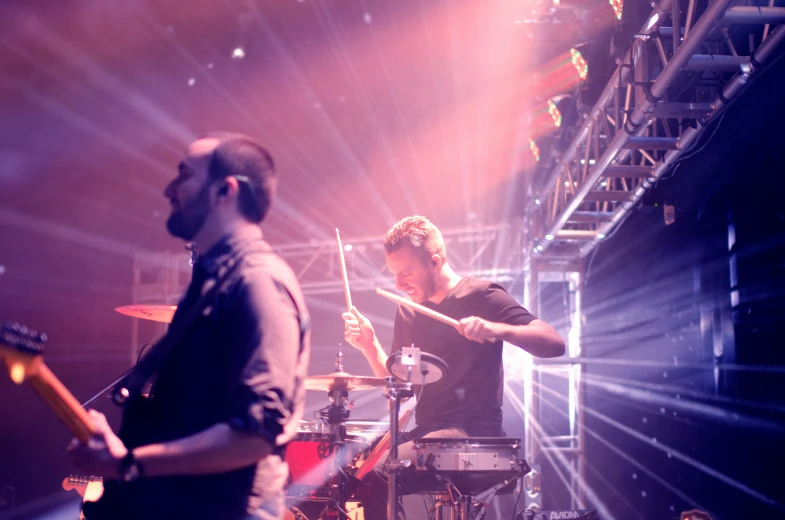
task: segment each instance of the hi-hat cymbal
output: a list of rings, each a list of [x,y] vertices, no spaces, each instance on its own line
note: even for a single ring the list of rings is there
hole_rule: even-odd
[[[136,318],[165,323],[171,323],[173,317],[177,307],[173,305],[155,305],[139,304],[137,305],[128,305],[115,308],[118,313]]]
[[[448,367],[445,361],[435,355],[425,352],[420,352],[420,366],[418,370],[414,370],[409,374],[410,364],[402,361],[403,352],[399,351],[388,357],[386,365],[389,372],[398,379],[420,385],[429,384],[439,381],[448,371]]]
[[[332,374],[310,376],[305,379],[304,386],[307,390],[315,390],[330,391],[336,389],[340,389],[349,391],[360,390],[367,390],[385,386],[386,382],[383,378],[379,378],[368,376],[356,376],[343,372],[337,372]]]

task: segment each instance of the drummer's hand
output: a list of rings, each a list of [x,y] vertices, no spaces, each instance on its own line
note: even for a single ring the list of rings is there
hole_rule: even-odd
[[[89,475],[100,476],[111,479],[119,479],[120,462],[126,455],[128,451],[121,439],[114,434],[104,415],[94,410],[89,410],[89,414],[92,421],[95,432],[87,443],[83,445],[77,438],[73,439],[68,447],[69,452],[75,465]]]
[[[491,322],[475,316],[463,318],[459,321],[458,332],[468,339],[479,343],[490,342],[494,342],[501,338],[502,332],[500,323]]]
[[[351,312],[344,312],[342,316],[345,325],[344,336],[347,342],[356,348],[363,350],[367,350],[374,347],[375,332],[372,325],[369,320],[362,315],[355,307],[352,307]]]

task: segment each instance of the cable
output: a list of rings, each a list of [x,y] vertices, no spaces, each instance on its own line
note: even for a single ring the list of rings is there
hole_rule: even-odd
[[[718,130],[728,111],[724,111],[717,122],[715,127],[708,139],[701,145],[699,149],[692,151],[690,151],[698,145],[698,142],[693,143],[687,151],[688,153],[679,157],[675,162],[671,171],[666,174],[661,176],[655,183],[655,188],[660,181],[668,179],[674,176],[680,165],[685,160],[695,156],[708,146]]]
[[[514,505],[513,510],[512,518],[514,519],[517,518],[517,508],[521,497],[524,492],[523,481],[523,476],[521,476],[521,486],[520,491]]]
[[[136,362],[136,366],[139,363],[145,350],[146,349],[152,346],[152,343],[145,343],[141,348],[138,354]]]

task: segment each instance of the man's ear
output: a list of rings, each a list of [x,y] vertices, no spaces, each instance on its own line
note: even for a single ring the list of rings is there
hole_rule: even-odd
[[[237,197],[239,193],[239,182],[235,177],[231,176],[227,176],[222,183],[217,191],[217,196],[220,197],[225,198],[231,195],[234,197]]]
[[[442,263],[442,259],[441,258],[438,254],[433,254],[430,260],[430,266],[435,269],[441,267]]]

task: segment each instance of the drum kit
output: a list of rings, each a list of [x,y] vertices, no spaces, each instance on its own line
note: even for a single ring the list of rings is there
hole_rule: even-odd
[[[358,483],[387,457],[384,466],[388,483],[388,518],[397,520],[399,511],[399,479],[413,480],[417,485],[406,485],[414,493],[435,496],[433,513],[437,519],[480,520],[494,495],[512,492],[518,479],[532,470],[519,455],[520,440],[504,438],[430,438],[415,439],[416,460],[398,460],[398,436],[410,418],[410,410],[400,417],[401,404],[414,396],[414,388],[437,382],[447,374],[449,368],[443,360],[412,346],[403,348],[389,357],[386,366],[390,375],[384,378],[354,375],[344,372],[342,354],[339,348],[334,373],[309,376],[304,381],[305,390],[326,392],[330,404],[316,412],[314,418],[300,421],[297,434],[287,445],[285,457],[290,473],[286,489],[287,508],[295,520],[337,519],[342,520],[363,520],[362,516],[348,510],[347,504],[359,502],[354,495]],[[349,392],[382,389],[388,402],[389,422],[350,420]],[[115,311],[128,316],[160,322],[172,322],[176,305],[136,305],[117,307]],[[378,288],[377,294],[441,322],[457,328],[457,321],[411,301]],[[352,306],[340,234],[335,229],[343,278],[347,309],[351,311]]]
[[[415,385],[432,384],[445,376],[450,367],[438,357],[412,347],[405,348],[388,358],[387,368],[391,376],[384,378],[354,375],[344,372],[342,354],[339,349],[333,373],[309,376],[304,381],[305,390],[327,392],[330,404],[316,412],[314,418],[301,420],[295,437],[288,444],[285,456],[290,472],[286,490],[287,507],[294,520],[339,519],[362,519],[348,504],[356,504],[358,499],[352,496],[358,480],[370,472],[376,462],[390,451],[386,466],[388,482],[388,518],[397,518],[400,492],[398,478],[413,478],[416,482],[416,493],[441,497],[435,504],[436,518],[478,519],[483,516],[491,498],[497,494],[512,491],[518,478],[531,471],[526,462],[519,457],[519,439],[497,438],[425,438],[415,440],[416,460],[397,460],[398,435],[410,416],[400,417],[400,405],[413,396]],[[350,420],[349,392],[383,389],[388,403],[389,421]],[[117,312],[131,317],[169,323],[177,307],[166,305],[130,305],[116,308]]]

